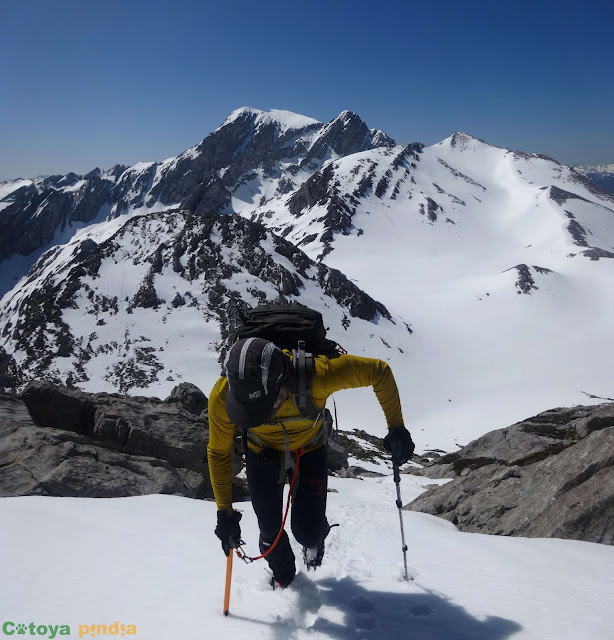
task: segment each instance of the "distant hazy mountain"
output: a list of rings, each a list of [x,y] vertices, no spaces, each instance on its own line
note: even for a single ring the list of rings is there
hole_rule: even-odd
[[[610,164],[608,165],[580,166],[573,166],[574,169],[591,180],[600,187],[614,193],[614,164]]]

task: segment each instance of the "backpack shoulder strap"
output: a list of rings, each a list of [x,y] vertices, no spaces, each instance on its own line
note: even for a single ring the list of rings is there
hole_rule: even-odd
[[[305,341],[299,340],[297,349],[293,349],[293,363],[297,377],[298,385],[297,391],[293,397],[296,408],[301,415],[315,420],[321,412],[313,403],[311,387],[313,374],[314,360],[314,355],[305,351]]]
[[[307,442],[304,446],[310,446],[311,444],[320,443],[326,447],[332,431],[333,422],[332,417],[328,409],[319,410],[313,402],[312,393],[312,382],[314,367],[314,355],[305,351],[305,344],[302,340],[298,342],[298,348],[293,351],[293,360],[298,382],[298,391],[293,395],[294,404],[301,416],[310,418],[315,421],[319,419],[322,421],[320,429],[316,435]]]

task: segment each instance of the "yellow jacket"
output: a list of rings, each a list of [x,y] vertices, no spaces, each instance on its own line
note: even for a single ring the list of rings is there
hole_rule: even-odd
[[[324,408],[328,397],[335,392],[344,389],[372,386],[381,405],[389,428],[403,426],[403,420],[398,390],[391,370],[387,363],[378,359],[372,359],[345,354],[338,357],[315,356],[312,380],[312,398],[316,407]],[[226,398],[228,383],[224,376],[217,380],[210,394],[208,405],[210,431],[207,453],[210,476],[218,510],[232,509],[231,486],[232,482],[231,453],[235,427],[229,420],[226,411]],[[321,423],[314,424],[312,420],[300,416],[290,395],[274,417],[274,421],[284,423],[288,433],[290,450],[297,450],[318,433]],[[265,424],[251,430],[263,445],[284,453],[285,447],[283,431],[279,425]],[[249,442],[250,449],[257,450],[256,446]],[[291,356],[286,350],[286,355]]]

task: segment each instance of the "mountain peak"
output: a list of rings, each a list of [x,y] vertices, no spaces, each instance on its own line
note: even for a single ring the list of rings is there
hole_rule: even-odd
[[[462,150],[466,149],[469,145],[476,142],[484,145],[488,144],[483,140],[466,133],[462,132],[456,132],[441,142],[442,145],[446,144],[453,148],[458,148]]]
[[[358,115],[351,111],[346,109],[346,110],[342,111],[336,119],[338,120],[342,120],[349,121],[357,119],[362,121],[362,120]]]
[[[233,111],[224,122],[220,128],[221,128],[237,120],[251,120],[255,126],[260,126],[273,124],[279,129],[281,134],[291,130],[302,129],[314,125],[321,124],[319,121],[313,118],[285,110],[273,109],[266,111],[261,110],[250,107],[242,107]]]

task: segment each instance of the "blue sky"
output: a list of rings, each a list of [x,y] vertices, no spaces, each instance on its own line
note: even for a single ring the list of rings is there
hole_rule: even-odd
[[[496,0],[312,0],[308,2],[224,0],[0,0],[0,180],[51,173],[85,172],[93,168],[163,159],[177,154],[201,140],[239,106],[286,109],[328,122],[346,108],[359,114],[370,127],[382,129],[401,144],[417,141],[432,145],[456,131],[464,131],[498,146],[547,154],[566,164],[614,163],[614,2],[610,0],[542,0],[503,2]]]

